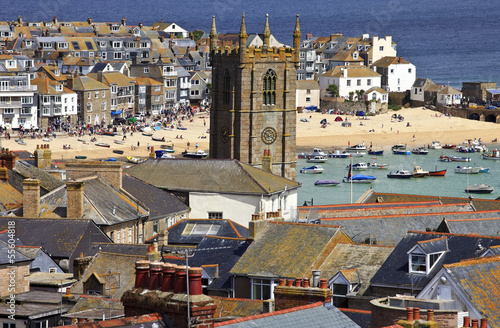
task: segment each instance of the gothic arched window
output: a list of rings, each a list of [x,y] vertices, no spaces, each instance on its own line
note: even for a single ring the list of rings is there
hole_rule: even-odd
[[[227,70],[224,72],[223,79],[223,104],[227,105],[230,104],[231,94],[231,81],[230,76],[228,71]]]
[[[276,83],[277,77],[275,72],[271,69],[269,69],[266,73],[263,78],[263,105],[275,105],[276,97]]]

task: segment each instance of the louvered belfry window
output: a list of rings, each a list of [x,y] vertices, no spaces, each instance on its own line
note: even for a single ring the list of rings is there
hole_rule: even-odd
[[[276,95],[276,83],[277,77],[275,72],[271,69],[269,69],[266,73],[263,78],[263,105],[275,105]]]

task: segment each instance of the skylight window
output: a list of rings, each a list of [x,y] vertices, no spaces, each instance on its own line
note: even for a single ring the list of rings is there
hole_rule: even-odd
[[[186,224],[186,226],[183,232],[182,231],[182,235],[198,235],[202,236],[209,235],[216,235],[218,232],[221,226],[219,224],[215,224],[189,223],[190,224]]]
[[[72,41],[73,48],[76,50],[80,50],[80,47],[77,41]]]

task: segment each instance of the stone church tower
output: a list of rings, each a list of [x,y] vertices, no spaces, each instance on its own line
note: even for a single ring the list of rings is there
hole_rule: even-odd
[[[210,48],[212,68],[212,97],[213,101],[210,116],[210,159],[237,159],[250,165],[268,170],[275,174],[294,180],[296,176],[296,90],[297,77],[296,70],[299,64],[300,28],[297,14],[295,30],[293,34],[293,48],[283,47],[278,48],[269,46],[271,34],[267,14],[263,35],[263,45],[259,47],[247,47],[247,37],[244,14],[243,14],[239,36],[239,48],[217,47],[217,35],[214,16],[210,35]]]

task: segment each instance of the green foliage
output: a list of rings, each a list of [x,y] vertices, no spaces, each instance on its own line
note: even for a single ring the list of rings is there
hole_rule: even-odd
[[[212,87],[212,83],[207,83],[206,86],[206,88],[210,90]]]
[[[200,30],[195,30],[191,32],[194,37],[194,41],[198,41],[204,34],[204,31]]]
[[[396,105],[388,104],[388,109],[395,111],[397,111],[401,109],[403,107],[400,105]]]
[[[352,101],[354,96],[354,92],[352,91],[350,92],[349,93],[349,100]]]
[[[329,85],[328,86],[328,90],[329,90],[332,97],[339,97],[339,93],[338,86],[335,84],[331,84]]]

